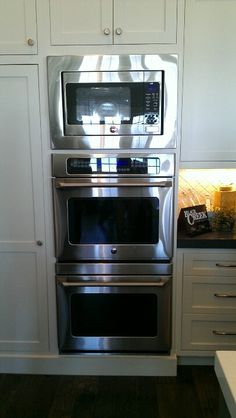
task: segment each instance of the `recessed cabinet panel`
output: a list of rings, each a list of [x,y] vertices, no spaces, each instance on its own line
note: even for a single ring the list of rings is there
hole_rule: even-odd
[[[208,277],[204,276],[200,277],[194,276],[185,276],[183,286],[183,311],[186,313],[218,313],[221,311],[224,313],[234,313],[236,310],[236,278]]]
[[[30,350],[34,351],[39,344],[40,338],[40,328],[38,320],[38,315],[39,305],[37,292],[39,286],[36,268],[37,262],[33,253],[25,253],[8,252],[0,254],[0,343],[1,347],[10,350],[14,344],[17,351]]]
[[[33,189],[31,161],[30,136],[29,114],[28,91],[28,80],[27,75],[12,76],[10,72],[2,76],[0,71],[0,121],[1,143],[1,164],[0,171],[1,175],[0,190],[1,199],[0,212],[0,241],[12,241],[17,242],[22,241],[35,241],[34,217]],[[9,71],[13,67],[8,67]]]
[[[0,0],[0,54],[36,54],[37,52],[36,18],[35,0]]]
[[[144,1],[130,0],[115,0],[114,5],[114,43],[119,44],[123,44],[168,43],[176,43],[177,17],[177,1],[173,0],[148,0]]]
[[[111,0],[90,0],[86,1],[82,0],[50,0],[51,35],[51,41],[52,45],[94,44],[111,44],[113,35],[112,30],[112,4]]]
[[[234,252],[218,253],[196,252],[192,253],[188,252],[184,257],[184,275],[207,276],[221,276],[219,277],[227,276],[236,277],[236,256]]]
[[[185,31],[184,70],[182,135],[181,156],[181,161],[229,161],[236,160],[236,139],[235,107],[236,87],[235,79],[236,69],[235,23],[236,17],[236,2],[231,0],[220,1],[216,0],[186,0]]]
[[[190,315],[186,314],[183,315],[182,328],[182,348],[186,350],[217,350],[222,349],[226,350],[235,349],[236,343],[236,326],[235,315],[207,315]]]

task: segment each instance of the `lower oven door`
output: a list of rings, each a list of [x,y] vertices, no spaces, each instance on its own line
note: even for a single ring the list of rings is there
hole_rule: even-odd
[[[168,353],[171,348],[171,287],[172,283],[171,276],[156,277],[150,276],[142,276],[128,279],[120,276],[109,277],[105,276],[82,277],[70,276],[57,276],[57,285],[59,352],[137,352]]]

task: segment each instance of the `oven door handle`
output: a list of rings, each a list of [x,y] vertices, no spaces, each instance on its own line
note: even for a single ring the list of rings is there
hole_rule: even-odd
[[[161,280],[157,282],[122,282],[105,282],[97,281],[99,282],[93,281],[89,282],[77,281],[78,282],[72,281],[61,281],[58,283],[64,287],[103,287],[108,286],[129,287],[145,286],[151,287],[155,286],[156,287],[164,287],[168,282],[168,280]]]
[[[55,179],[55,186],[57,189],[64,188],[88,187],[138,187],[142,186],[146,187],[148,186],[163,187],[169,187],[169,188],[173,186],[173,182],[171,180],[159,181],[146,181],[140,182],[142,181],[124,181],[122,178],[122,181],[114,182],[105,181],[103,182],[95,182],[91,181],[87,182],[82,182],[76,181],[73,179],[68,179],[64,180],[60,179]]]

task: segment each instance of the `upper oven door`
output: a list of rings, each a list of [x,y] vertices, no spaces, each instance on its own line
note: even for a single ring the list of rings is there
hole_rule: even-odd
[[[141,135],[153,133],[160,135],[162,132],[162,80],[164,75],[164,71],[131,71],[127,72],[123,71],[119,72],[113,71],[101,72],[80,72],[63,72],[62,74],[64,109],[64,126],[65,134],[69,136],[106,135]]]
[[[56,256],[60,262],[88,260],[105,260],[109,261],[128,260],[151,260],[166,261],[172,258],[172,220],[173,186],[171,179],[161,179],[157,181],[149,179],[112,179],[54,179],[54,199],[55,221]]]

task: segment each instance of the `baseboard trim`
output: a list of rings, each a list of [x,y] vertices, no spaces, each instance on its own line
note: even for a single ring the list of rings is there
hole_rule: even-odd
[[[176,355],[165,356],[141,355],[75,355],[65,356],[61,355],[47,356],[32,355],[32,356],[0,355],[0,373],[31,374],[88,375],[131,376],[177,376],[177,360]]]
[[[213,366],[214,364],[214,358],[213,356],[209,357],[198,357],[183,356],[179,357],[178,356],[177,363],[179,365],[186,365],[195,366],[193,365],[200,366],[204,365],[209,366]]]

